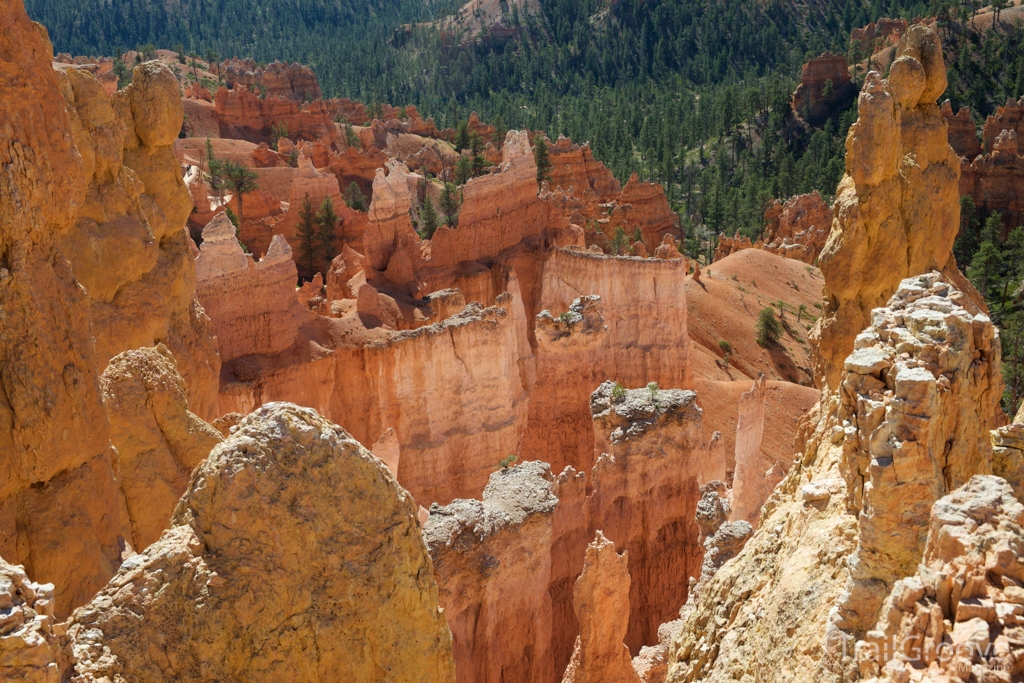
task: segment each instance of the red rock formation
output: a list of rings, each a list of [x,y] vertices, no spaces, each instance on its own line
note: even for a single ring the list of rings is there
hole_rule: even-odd
[[[832,226],[833,214],[831,209],[816,191],[809,194],[795,196],[782,203],[777,200],[765,212],[766,227],[763,235],[757,246],[767,251],[810,264],[815,263],[828,238]]]
[[[594,158],[589,143],[578,145],[573,144],[571,139],[560,135],[558,141],[549,147],[549,153],[552,164],[550,187],[567,190],[572,187],[577,197],[583,197],[588,190],[594,193],[601,202],[617,198],[622,191],[620,183],[602,163]]]
[[[803,65],[800,83],[792,97],[791,105],[794,113],[812,125],[819,125],[835,113],[843,109],[856,96],[857,90],[850,77],[848,65],[844,56],[827,53]],[[827,82],[832,92],[826,98],[826,86]]]
[[[719,236],[714,253],[714,261],[718,261],[725,257],[742,250],[753,248],[754,245],[748,237],[740,235],[738,232],[733,236],[723,235]]]
[[[340,188],[344,191],[351,183],[355,182],[368,200],[372,200],[372,187],[377,168],[383,167],[387,159],[384,152],[376,148],[372,148],[365,152],[355,147],[349,146],[339,153],[332,153],[329,158],[328,163],[330,170],[337,177]]]
[[[715,457],[704,440],[701,412],[693,392],[647,388],[621,391],[615,382],[604,382],[591,398],[597,459],[593,472],[593,494],[586,499],[590,529],[602,529],[606,536],[628,552],[631,578],[629,627],[624,642],[636,654],[641,646],[656,643],[659,624],[672,619],[686,600],[688,577],[699,575],[701,550],[699,531],[694,520],[701,484],[725,478],[725,457]]]
[[[863,55],[871,55],[887,45],[893,45],[897,43],[908,25],[907,19],[891,19],[882,17],[876,22],[869,23],[867,26],[853,29],[850,34],[850,48]]]
[[[679,225],[679,217],[670,207],[662,186],[656,183],[642,183],[635,172],[627,183],[617,201],[622,212],[623,228],[635,229],[640,228],[645,243],[654,246],[662,241],[663,236],[670,233],[674,235],[678,233]]]
[[[500,683],[504,681],[551,681],[555,676],[551,654],[551,597],[548,592],[551,573],[552,515],[559,500],[554,494],[554,481],[547,463],[528,462],[492,473],[481,500],[456,500],[446,506],[432,505],[423,533],[432,559],[439,588],[439,604],[444,608],[452,634],[457,679],[458,683]]]
[[[587,548],[584,566],[574,590],[574,605],[580,625],[580,635],[577,640],[572,659],[563,678],[563,683],[639,683],[639,678],[633,668],[628,646],[624,645],[630,611],[630,577],[627,567],[627,552],[615,553],[615,544],[607,539],[601,531],[597,531],[595,539]]]
[[[218,73],[233,89],[239,86],[260,87],[267,97],[279,97],[301,103],[320,99],[321,92],[317,79],[311,68],[298,63],[277,62],[261,66],[251,59],[241,59],[235,58],[227,60],[220,65]]]
[[[604,366],[604,338],[607,333],[600,296],[584,296],[573,301],[567,310],[555,317],[545,309],[536,318],[534,334],[537,342],[537,380],[530,401],[527,431],[519,451],[526,458],[544,458],[550,461],[553,470],[560,472],[569,466],[583,472],[589,472],[593,466],[593,428],[589,405],[590,395],[606,377]]]
[[[335,116],[340,116],[344,122],[356,126],[362,126],[370,121],[366,114],[364,105],[359,102],[355,102],[347,98],[338,98],[325,101],[330,112]]]
[[[970,107],[961,107],[954,117],[951,102],[947,99],[942,103],[941,112],[947,123],[949,144],[953,147],[958,156],[965,157],[968,163],[982,152],[981,145],[975,124],[971,117]]]
[[[288,162],[277,152],[270,149],[267,143],[261,142],[257,148],[252,153],[252,157],[253,165],[261,168],[287,166]]]
[[[1024,215],[1024,156],[1019,148],[1017,133],[1010,128],[1001,132],[992,144],[992,152],[979,155],[969,163],[964,158],[959,188],[961,195],[971,194],[977,206],[1002,213],[1006,233],[1021,224]]]
[[[1014,130],[1019,137],[1024,137],[1024,95],[1019,101],[1008,100],[1004,106],[998,107],[996,113],[987,117],[982,134],[985,152],[993,152],[996,140],[1003,130]]]
[[[251,354],[272,355],[287,351],[295,341],[298,328],[316,317],[300,306],[295,294],[296,270],[289,245],[279,235],[275,237],[266,255],[258,262],[243,252],[235,237],[234,227],[224,214],[220,214],[204,229],[200,255],[196,260],[197,280],[196,293],[216,331],[222,362],[226,363]],[[230,412],[226,406],[222,406],[222,412]]]
[[[292,100],[271,96],[261,99],[244,86],[230,90],[221,87],[214,95],[215,113],[220,130],[220,137],[242,139],[257,142],[270,142],[273,125],[284,125],[290,138],[322,142],[329,145],[339,141],[341,137],[327,104],[320,99],[301,105]]]

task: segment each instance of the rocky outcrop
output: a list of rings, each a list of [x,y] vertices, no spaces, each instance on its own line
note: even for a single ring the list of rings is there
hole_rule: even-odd
[[[301,103],[320,99],[321,91],[315,74],[311,68],[298,63],[276,62],[265,65],[258,65],[254,60],[233,58],[225,61],[219,66],[218,73],[233,89],[239,85],[249,87],[257,87],[269,97],[279,97]]]
[[[75,278],[86,288],[90,302],[90,315],[100,370],[112,357],[125,350],[163,343],[174,352],[189,389],[189,400],[197,414],[210,418],[216,411],[216,387],[219,365],[208,320],[194,298],[194,270],[189,252],[188,237],[182,229],[193,205],[171,147],[181,127],[183,114],[176,80],[168,68],[157,61],[137,65],[130,85],[110,98],[90,75],[71,68],[58,73],[71,120],[71,129],[76,147],[82,155],[88,188],[74,226],[63,235],[61,247],[71,264]]]
[[[639,678],[633,668],[629,650],[623,642],[626,633],[630,608],[630,577],[627,567],[627,552],[616,553],[614,544],[598,530],[594,541],[587,547],[583,570],[576,582],[574,590],[574,604],[581,631],[575,646],[572,659],[563,678],[563,683],[639,683]]]
[[[861,55],[871,55],[887,45],[896,44],[906,30],[908,23],[906,19],[892,19],[883,17],[874,22],[870,23],[863,27],[853,29],[850,33],[850,47]]]
[[[886,601],[877,625],[855,647],[854,653],[862,678],[871,683],[891,683],[912,680],[930,683],[954,680],[1007,681],[1019,676],[1024,668],[1024,590],[1019,586],[1024,577],[1024,567],[1019,549],[1024,545],[1024,509],[1005,480],[992,476],[974,476],[962,487],[936,502],[931,511],[925,554],[917,572],[897,582]]]
[[[832,210],[816,191],[812,193],[792,197],[783,204],[777,200],[765,212],[766,227],[763,235],[757,246],[769,252],[798,260],[808,264],[814,264],[827,241],[833,220]]]
[[[985,315],[974,316],[954,304],[958,292],[934,273],[904,281],[885,309],[873,311],[873,326],[858,336],[854,353],[847,357],[838,417],[852,426],[844,428],[844,459],[841,471],[846,481],[848,511],[859,516],[858,546],[851,560],[851,580],[839,610],[840,617],[858,631],[870,627],[882,598],[897,579],[911,574],[922,556],[929,510],[938,498],[965,483],[973,474],[991,472],[991,449],[988,430],[997,424],[1002,386],[999,364],[999,343],[994,327]]]
[[[222,439],[221,434],[189,411],[185,382],[178,373],[173,354],[162,344],[155,347],[123,352],[110,361],[100,380],[106,410],[111,426],[111,443],[117,450],[117,466],[121,496],[121,514],[122,534],[134,549],[142,549],[156,541],[166,527],[179,498],[186,489],[192,471]]]
[[[548,185],[553,188],[573,189],[576,196],[582,198],[592,193],[597,201],[607,201],[618,197],[622,191],[620,183],[606,166],[594,157],[589,142],[579,145],[573,144],[572,140],[560,135],[558,141],[549,147],[549,157],[552,163],[551,178]]]
[[[991,432],[992,454],[992,473],[1004,479],[1010,484],[1018,498],[1024,502],[1024,423],[1021,419],[1021,415],[1019,411],[1012,424],[1003,426]]]
[[[876,310],[863,334],[848,334],[835,311],[868,317],[866,308],[891,272],[948,263],[957,220],[956,171],[938,107],[928,103],[946,86],[937,37],[926,27],[914,26],[904,35],[888,83],[870,75],[860,103],[860,119],[848,137],[848,175],[840,184],[833,230],[821,259],[826,280],[820,370],[826,381],[819,404],[802,422],[794,442],[798,450],[792,468],[763,507],[759,528],[736,557],[722,566],[701,591],[670,646],[667,681],[723,681],[756,676],[766,682],[800,679],[829,683],[857,679],[857,664],[848,653],[881,616],[882,601],[896,581],[914,572],[924,550],[928,512],[935,501],[989,466],[988,430],[995,426],[1000,393],[998,336],[987,317],[977,308],[971,287],[955,268],[911,278],[892,286],[892,307]],[[849,282],[856,269],[825,267],[826,253],[832,259],[860,253],[874,258],[858,261],[873,272],[871,282]],[[837,349],[844,349],[845,364],[836,362]]]
[[[280,680],[455,681],[450,636],[437,602],[437,589],[412,499],[378,460],[339,428],[312,411],[287,404],[268,404],[242,421],[235,432],[197,469],[172,518],[172,527],[145,552],[130,559],[92,602],[76,611],[66,626],[76,662],[69,678],[76,683],[116,679],[158,681]]]
[[[481,500],[456,500],[446,506],[433,505],[423,531],[436,571],[440,601],[452,632],[457,681],[492,683],[504,681],[552,680],[554,676],[550,651],[552,631],[549,586],[551,572],[552,514],[559,499],[555,496],[553,478],[548,464],[534,461],[513,467],[502,467],[491,475]]]
[[[818,262],[826,281],[824,306],[817,333],[819,357],[814,369],[817,380],[837,389],[842,361],[852,350],[854,337],[869,324],[871,309],[883,305],[904,278],[949,266],[952,243],[959,227],[959,160],[948,144],[945,121],[934,101],[946,88],[946,73],[938,38],[930,29],[916,24],[901,39],[888,81],[869,73],[859,97],[859,119],[851,128],[847,141],[846,172],[836,192],[833,229]]]
[[[963,160],[960,188],[961,195],[972,195],[977,206],[1000,213],[1003,217],[1004,229],[1007,233],[1019,225],[1024,216],[1024,151],[1019,148],[1018,135],[1014,130],[1004,130],[993,141],[991,151],[974,157],[972,161]]]
[[[862,634],[878,619],[881,603],[897,580],[913,573],[923,554],[929,509],[936,500],[977,473],[990,471],[987,431],[996,422],[1001,385],[998,366],[998,339],[987,316],[971,314],[955,303],[961,294],[934,273],[904,281],[887,308],[874,311],[875,324],[858,337],[857,348],[847,359],[840,391],[824,398],[795,441],[807,447],[764,507],[759,530],[735,561],[722,567],[703,590],[672,646],[668,681],[719,680],[725,671],[748,670],[773,660],[783,641],[770,633],[773,624],[794,623],[787,641],[806,653],[797,665],[824,681],[839,681],[852,661],[842,659],[842,644],[851,645],[849,633]],[[735,610],[732,626],[713,626],[710,620]]]
[[[721,235],[718,239],[714,253],[714,261],[720,260],[732,254],[745,249],[749,249],[754,247],[754,243],[747,237],[736,232],[731,238],[727,235]]]
[[[658,389],[657,384],[641,389],[624,389],[614,382],[604,382],[591,397],[597,459],[592,475],[593,494],[587,498],[588,520],[591,531],[601,529],[610,540],[628,552],[631,587],[629,592],[630,618],[624,642],[636,654],[642,645],[656,644],[659,624],[672,619],[686,600],[689,577],[699,575],[702,547],[695,516],[701,484],[725,478],[725,454],[712,450],[704,439],[701,410],[692,391]]]
[[[971,111],[969,107],[961,107],[954,116],[951,103],[948,99],[941,104],[941,113],[947,122],[949,143],[959,157],[965,157],[967,163],[973,161],[976,156],[982,153],[981,143],[979,139],[976,126],[971,116]]]
[[[643,237],[643,242],[652,247],[660,243],[666,234],[676,235],[679,231],[679,215],[671,209],[663,188],[660,184],[640,182],[637,174],[633,173],[618,198],[623,226],[634,230],[639,228]]]
[[[196,294],[213,323],[222,362],[227,363],[251,354],[272,355],[284,352],[292,346],[302,325],[316,317],[300,305],[295,294],[297,273],[289,245],[279,235],[275,237],[266,255],[258,262],[243,251],[236,238],[234,227],[224,214],[219,214],[203,231],[203,242],[196,262],[197,278]]]
[[[826,53],[803,64],[800,82],[792,97],[791,105],[794,113],[811,125],[818,126],[847,107],[854,99],[858,89],[851,79],[848,65],[844,56]]]
[[[983,127],[982,135],[985,152],[992,152],[995,148],[995,143],[1000,134],[1006,130],[1012,130],[1020,137],[1024,137],[1024,95],[1016,101],[1009,99],[1005,105],[997,108],[996,113],[988,116]]]
[[[61,627],[55,629],[54,612],[54,588],[52,584],[38,584],[30,581],[22,566],[11,566],[0,557],[0,677],[6,681],[20,681],[24,683],[57,683],[60,679],[61,671],[64,661],[58,636]]]

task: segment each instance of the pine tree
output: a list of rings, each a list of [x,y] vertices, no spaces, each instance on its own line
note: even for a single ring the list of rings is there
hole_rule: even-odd
[[[445,218],[445,223],[450,227],[455,227],[458,219],[459,200],[457,187],[451,183],[446,183],[442,191],[439,203],[441,211]]]
[[[367,211],[367,200],[357,183],[351,182],[344,192],[343,197],[347,206],[352,209],[359,211]]]
[[[338,220],[331,198],[326,196],[315,217],[316,223],[316,232],[314,242],[314,246],[318,259],[323,267],[322,273],[326,274],[334,254],[335,230]]]
[[[459,157],[455,167],[455,180],[457,185],[464,185],[473,175],[472,163],[469,157],[463,155]]]
[[[481,176],[487,165],[487,162],[483,155],[484,144],[479,134],[474,131],[470,138],[470,150],[471,168],[473,177]]]
[[[959,230],[954,243],[953,252],[957,263],[962,270],[966,270],[979,246],[979,220],[976,206],[971,195],[966,195],[960,198],[961,216]]]
[[[543,182],[550,180],[552,167],[552,162],[550,161],[547,142],[543,134],[536,134],[533,151],[537,170],[536,178],[539,186]]]
[[[303,200],[299,215],[299,220],[296,230],[299,240],[299,257],[298,261],[304,268],[308,276],[312,277],[317,256],[317,217],[310,198],[307,193]]]
[[[994,298],[1000,290],[1003,261],[1003,257],[998,245],[998,235],[1002,227],[1001,215],[994,213],[986,221],[982,234],[982,242],[973,257],[967,274],[969,278],[990,305],[994,305]]]
[[[243,195],[254,191],[259,188],[258,182],[259,174],[240,163],[228,160],[221,162],[221,171],[224,185],[234,190],[238,203],[240,217],[244,218],[242,207]]]
[[[499,113],[494,119],[492,124],[495,128],[495,132],[492,141],[496,148],[500,148],[502,146],[507,135],[508,129],[503,118]]]
[[[420,211],[420,217],[421,227],[419,233],[422,239],[431,239],[437,229],[439,218],[433,204],[431,199],[428,195],[422,203]]]
[[[468,127],[468,121],[462,121],[458,127],[457,133],[454,146],[456,151],[461,153],[462,151],[470,146],[470,135]]]

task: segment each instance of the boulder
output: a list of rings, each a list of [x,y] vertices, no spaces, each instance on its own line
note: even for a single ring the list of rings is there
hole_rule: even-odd
[[[144,552],[131,558],[91,603],[76,610],[66,626],[75,661],[69,680],[79,683],[119,679],[157,681],[282,680],[455,681],[449,631],[437,603],[437,589],[412,498],[399,486],[384,465],[340,428],[308,409],[272,402],[248,416],[196,471],[165,533]]]

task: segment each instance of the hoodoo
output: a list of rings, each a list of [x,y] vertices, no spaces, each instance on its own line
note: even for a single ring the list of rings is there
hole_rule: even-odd
[[[400,2],[282,9],[270,0],[222,0],[216,17],[191,5],[103,0],[32,0],[0,0],[0,678],[35,683],[347,681],[353,683],[1022,683],[1024,671],[1024,234],[1020,187],[1024,81],[1018,6],[1009,3],[911,20],[912,3],[895,3],[886,19],[873,3],[552,2],[473,0],[459,8]]]

